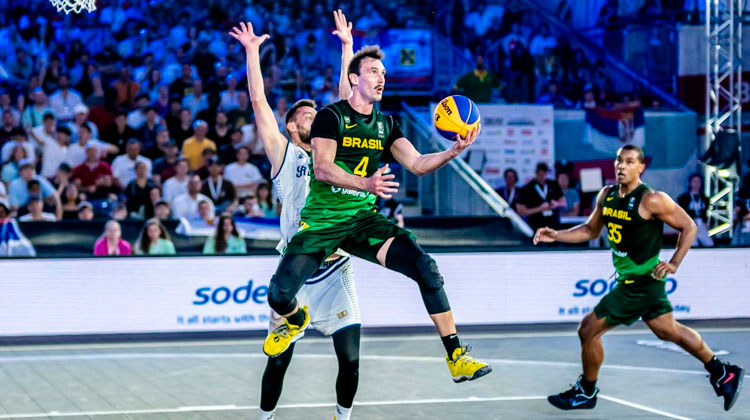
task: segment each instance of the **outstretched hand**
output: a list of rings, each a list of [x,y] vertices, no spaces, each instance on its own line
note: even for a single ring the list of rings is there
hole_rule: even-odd
[[[371,193],[375,194],[385,199],[392,199],[392,194],[398,192],[399,182],[390,181],[396,177],[392,174],[384,174],[384,172],[388,170],[389,166],[387,163],[386,165],[378,169],[373,175],[366,179],[366,190]]]
[[[352,23],[347,21],[345,16],[341,9],[337,9],[333,13],[336,29],[332,33],[338,36],[342,43],[343,44],[353,44],[352,27]]]
[[[537,230],[534,236],[533,240],[534,246],[541,242],[554,242],[557,240],[558,232],[555,230],[548,227],[544,227]]]
[[[469,130],[465,138],[463,138],[459,135],[456,135],[456,140],[452,147],[452,149],[456,155],[460,154],[464,150],[470,146],[476,139],[479,135],[481,131],[481,124],[479,124],[471,130]]]
[[[259,47],[264,41],[270,37],[267,33],[259,36],[254,35],[252,23],[248,22],[249,23],[240,22],[241,29],[234,26],[229,34],[229,35],[238,40],[245,49],[253,49],[251,48],[259,49]]]

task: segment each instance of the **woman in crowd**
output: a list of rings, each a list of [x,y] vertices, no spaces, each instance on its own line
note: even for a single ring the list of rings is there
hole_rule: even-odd
[[[63,209],[62,219],[65,219],[69,220],[78,218],[79,207],[78,206],[81,201],[80,193],[77,184],[73,183],[69,183],[64,189],[62,196],[62,211]]]
[[[94,243],[94,256],[120,256],[131,255],[131,245],[121,237],[121,226],[116,220],[110,220],[105,225],[105,230],[102,236]]]
[[[28,158],[26,150],[22,145],[17,145],[13,150],[10,159],[4,163],[0,177],[1,181],[9,184],[11,181],[19,176],[19,162],[24,159]]]
[[[264,182],[259,184],[257,188],[257,193],[258,203],[260,210],[264,213],[264,217],[277,217],[276,203],[271,192],[269,184]]]
[[[135,254],[142,255],[142,254],[155,255],[176,255],[175,247],[166,229],[160,221],[154,217],[146,221],[137,241],[135,249]]]
[[[247,251],[245,241],[240,234],[231,216],[227,214],[220,216],[215,235],[206,240],[203,250],[203,254],[245,254]]]

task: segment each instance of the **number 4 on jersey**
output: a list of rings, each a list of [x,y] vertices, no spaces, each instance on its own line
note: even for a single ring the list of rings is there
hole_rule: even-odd
[[[367,168],[369,161],[369,157],[365,155],[355,168],[353,172],[353,174],[358,175],[362,177],[366,177],[367,175]]]

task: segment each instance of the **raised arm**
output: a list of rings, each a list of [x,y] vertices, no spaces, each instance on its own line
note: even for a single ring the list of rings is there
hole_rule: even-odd
[[[284,157],[287,140],[280,132],[273,111],[267,101],[264,90],[263,79],[260,65],[259,47],[270,35],[255,36],[251,22],[247,24],[240,22],[241,29],[234,27],[230,35],[242,44],[246,52],[248,88],[255,117],[255,123],[265,151],[275,173],[280,167]]]
[[[605,187],[599,192],[596,202],[596,207],[586,222],[569,229],[560,231],[545,227],[538,229],[533,240],[534,244],[541,242],[553,242],[557,241],[571,243],[584,242],[598,237],[604,227],[602,217],[602,203],[610,187]]]
[[[338,36],[342,43],[342,52],[339,85],[339,98],[343,100],[348,99],[352,93],[352,88],[348,78],[348,68],[354,53],[353,50],[352,23],[346,21],[346,17],[340,9],[333,12],[336,29],[332,33]]]
[[[691,246],[697,234],[697,228],[694,222],[690,216],[666,194],[662,192],[652,191],[645,194],[641,204],[639,211],[645,219],[652,217],[662,221],[676,230],[680,233],[676,249],[669,263],[661,262],[654,268],[652,274],[656,279],[663,279],[666,275],[675,273]]]
[[[456,140],[451,148],[442,152],[432,153],[423,155],[416,150],[409,140],[404,137],[397,138],[390,146],[390,150],[394,158],[408,170],[418,176],[433,172],[446,164],[451,160],[460,155],[461,152],[473,143],[481,131],[481,124],[474,129],[469,131],[465,139],[458,136]]]

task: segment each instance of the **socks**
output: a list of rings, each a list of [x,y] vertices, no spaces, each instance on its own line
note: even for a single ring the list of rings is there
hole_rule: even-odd
[[[300,326],[304,323],[305,317],[305,313],[302,308],[298,308],[300,309],[293,315],[288,317],[287,319],[289,323],[296,326]]]
[[[334,419],[337,420],[350,420],[351,412],[352,412],[352,408],[345,408],[337,403]]]
[[[447,353],[449,358],[452,359],[453,357],[454,350],[461,346],[460,340],[457,334],[451,334],[441,338],[443,344]]]
[[[596,388],[596,381],[592,382],[588,381],[582,376],[580,380],[579,379],[579,383],[585,394],[589,396],[593,394]]]
[[[705,369],[710,373],[712,377],[715,376],[717,377],[722,375],[724,371],[723,364],[715,355],[708,362],[704,364]]]
[[[265,411],[261,409],[259,409],[259,420],[274,420],[275,410],[271,411]]]

